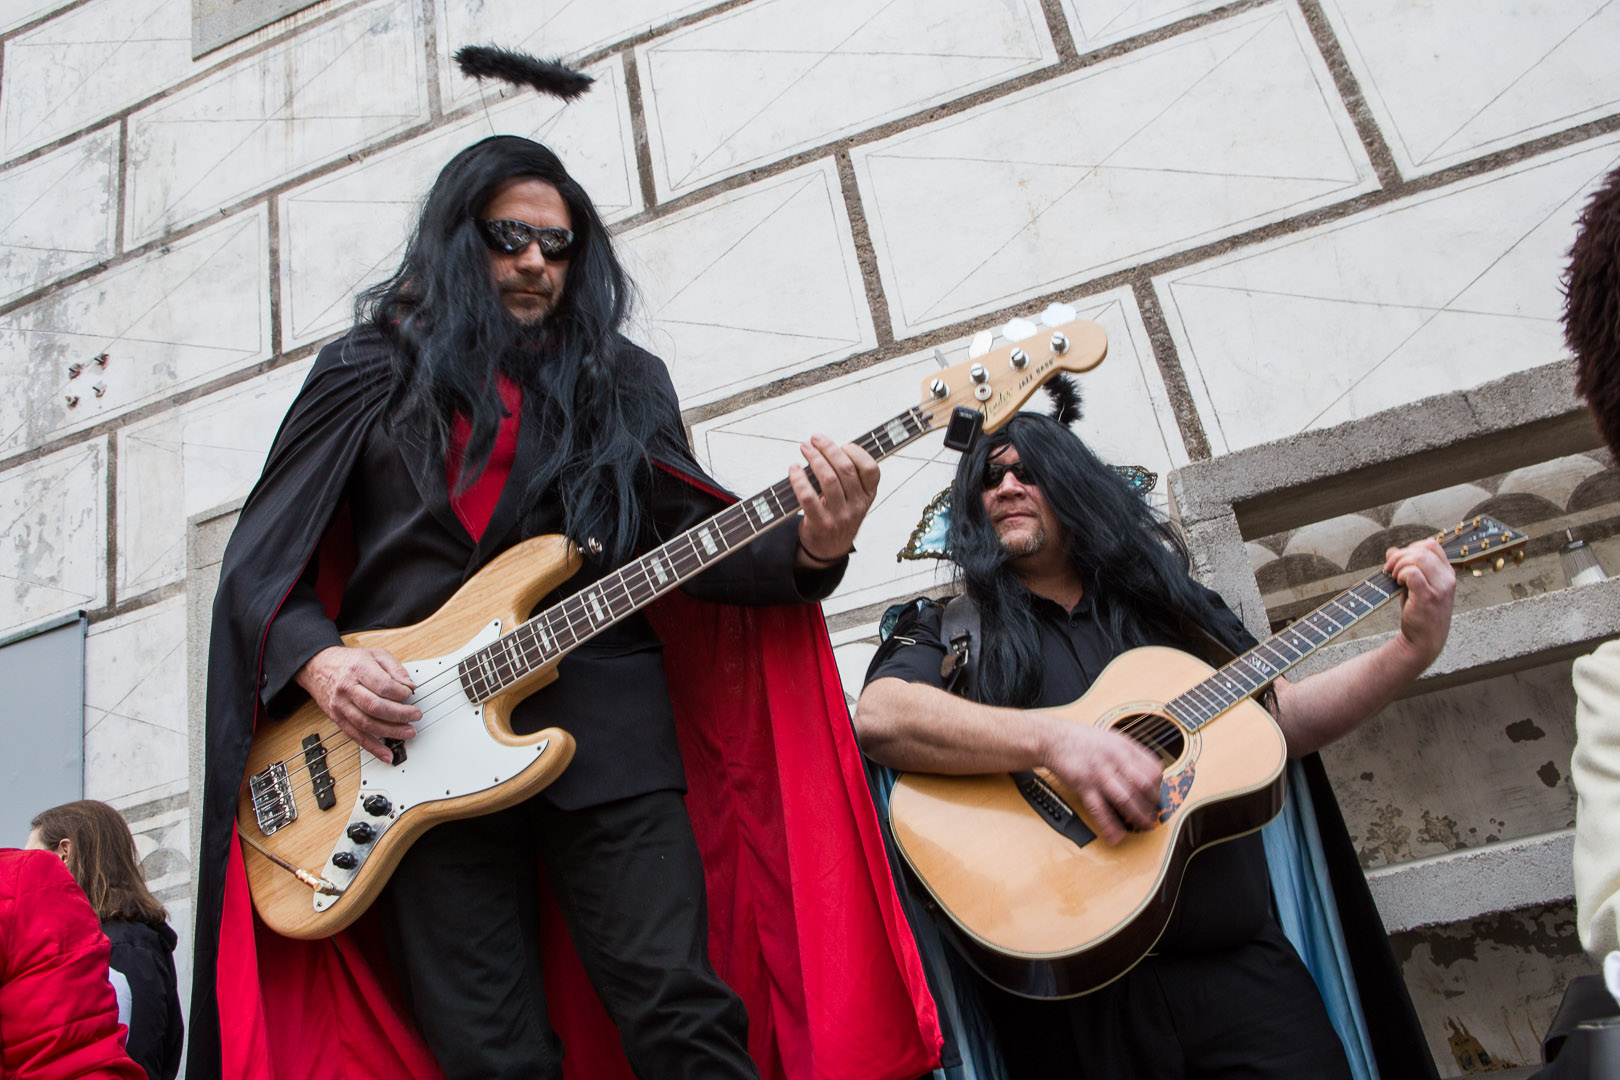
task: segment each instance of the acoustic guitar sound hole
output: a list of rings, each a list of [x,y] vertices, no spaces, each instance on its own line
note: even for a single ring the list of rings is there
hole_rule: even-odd
[[[1135,714],[1114,722],[1113,727],[1130,737],[1159,757],[1163,766],[1167,767],[1179,759],[1185,747],[1185,737],[1180,727],[1166,717],[1154,714]]]

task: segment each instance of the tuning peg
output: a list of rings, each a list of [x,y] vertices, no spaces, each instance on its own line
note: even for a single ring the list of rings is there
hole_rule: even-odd
[[[1493,566],[1496,571],[1501,571],[1504,567],[1506,562],[1505,558],[1499,556],[1494,561]]]
[[[971,339],[968,350],[969,359],[977,359],[988,353],[993,348],[993,335],[991,331],[985,330],[978,333]]]
[[[1523,550],[1515,550],[1514,557],[1515,564],[1522,564],[1525,560],[1525,554]]]
[[[1471,572],[1474,577],[1483,577],[1483,570],[1477,567],[1473,567]]]
[[[1015,318],[1006,323],[1002,330],[1004,337],[1010,342],[1022,341],[1032,337],[1038,332],[1038,326],[1033,322],[1024,318]]]
[[[1065,303],[1054,302],[1044,309],[1039,318],[1042,324],[1049,328],[1054,328],[1075,320],[1077,312],[1073,306]]]

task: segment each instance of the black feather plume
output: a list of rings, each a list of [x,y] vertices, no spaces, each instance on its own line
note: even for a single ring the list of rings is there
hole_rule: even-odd
[[[463,46],[452,57],[464,75],[478,79],[490,78],[517,86],[528,86],[542,93],[571,101],[582,95],[595,82],[593,78],[573,70],[557,60],[543,60],[531,55],[492,46]]]
[[[1053,405],[1051,416],[1066,427],[1083,417],[1082,398],[1079,387],[1069,375],[1060,373],[1055,375],[1046,382],[1045,388],[1052,399]]]

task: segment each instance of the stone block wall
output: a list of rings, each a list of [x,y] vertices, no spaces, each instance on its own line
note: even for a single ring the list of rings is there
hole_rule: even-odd
[[[1370,870],[1557,833],[1569,816],[1567,653],[1592,634],[1561,623],[1567,606],[1498,610],[1557,596],[1556,533],[1579,529],[1620,572],[1620,485],[1591,433],[1530,429],[1509,458],[1471,459],[1466,427],[1424,437],[1392,422],[1417,402],[1466,404],[1473,387],[1522,377],[1550,422],[1579,415],[1563,372],[1558,275],[1583,198],[1620,159],[1620,10],[1602,0],[1452,4],[1436,0],[327,0],[194,59],[190,0],[0,0],[0,430],[0,636],[75,609],[88,610],[84,790],[123,809],[137,831],[147,871],[183,925],[189,919],[190,755],[200,736],[186,689],[205,658],[188,571],[188,524],[243,496],[316,349],[348,326],[354,294],[392,269],[426,185],[455,150],[496,131],[550,143],[596,199],[641,287],[634,334],[668,360],[699,457],[743,492],[776,480],[809,430],[849,437],[914,404],[919,382],[978,335],[1063,300],[1108,330],[1110,358],[1082,380],[1088,413],[1077,429],[1108,459],[1159,473],[1154,500],[1188,524],[1202,569],[1257,628],[1305,609],[1401,527],[1431,528],[1486,504],[1543,535],[1529,571],[1469,603],[1512,635],[1537,618],[1536,648],[1460,666],[1345,746],[1337,778]],[[1441,910],[1399,925],[1403,954],[1442,1071],[1460,1070],[1453,1030],[1464,1025],[1497,1060],[1527,1060],[1562,979],[1580,964],[1569,952],[1567,884],[1513,893],[1513,912]],[[844,587],[826,606],[848,689],[856,690],[885,605],[945,585],[935,565],[894,558],[954,463],[934,437],[894,457]],[[486,40],[576,61],[598,80],[577,105],[494,91],[454,73],[448,54]],[[1495,741],[1475,759],[1459,748],[1450,794],[1429,804],[1392,764],[1475,723]],[[1326,430],[1367,442],[1401,439],[1372,479],[1308,440]],[[1220,495],[1167,477],[1261,460],[1275,467]],[[1447,946],[1492,919],[1491,949]],[[1516,989],[1518,969],[1540,972],[1533,993]],[[1402,468],[1408,452],[1450,469]]]

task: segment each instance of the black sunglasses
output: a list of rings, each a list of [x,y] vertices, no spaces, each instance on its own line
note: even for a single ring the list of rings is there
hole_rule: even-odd
[[[1039,486],[1033,473],[1025,463],[1020,461],[1009,464],[987,461],[982,478],[983,490],[990,491],[1000,487],[1006,475],[1010,473],[1024,486]]]
[[[537,242],[544,257],[551,260],[558,260],[568,257],[575,239],[572,231],[564,228],[535,226],[516,220],[503,219],[479,220],[486,245],[493,251],[510,255],[516,255],[526,250],[531,242]]]

